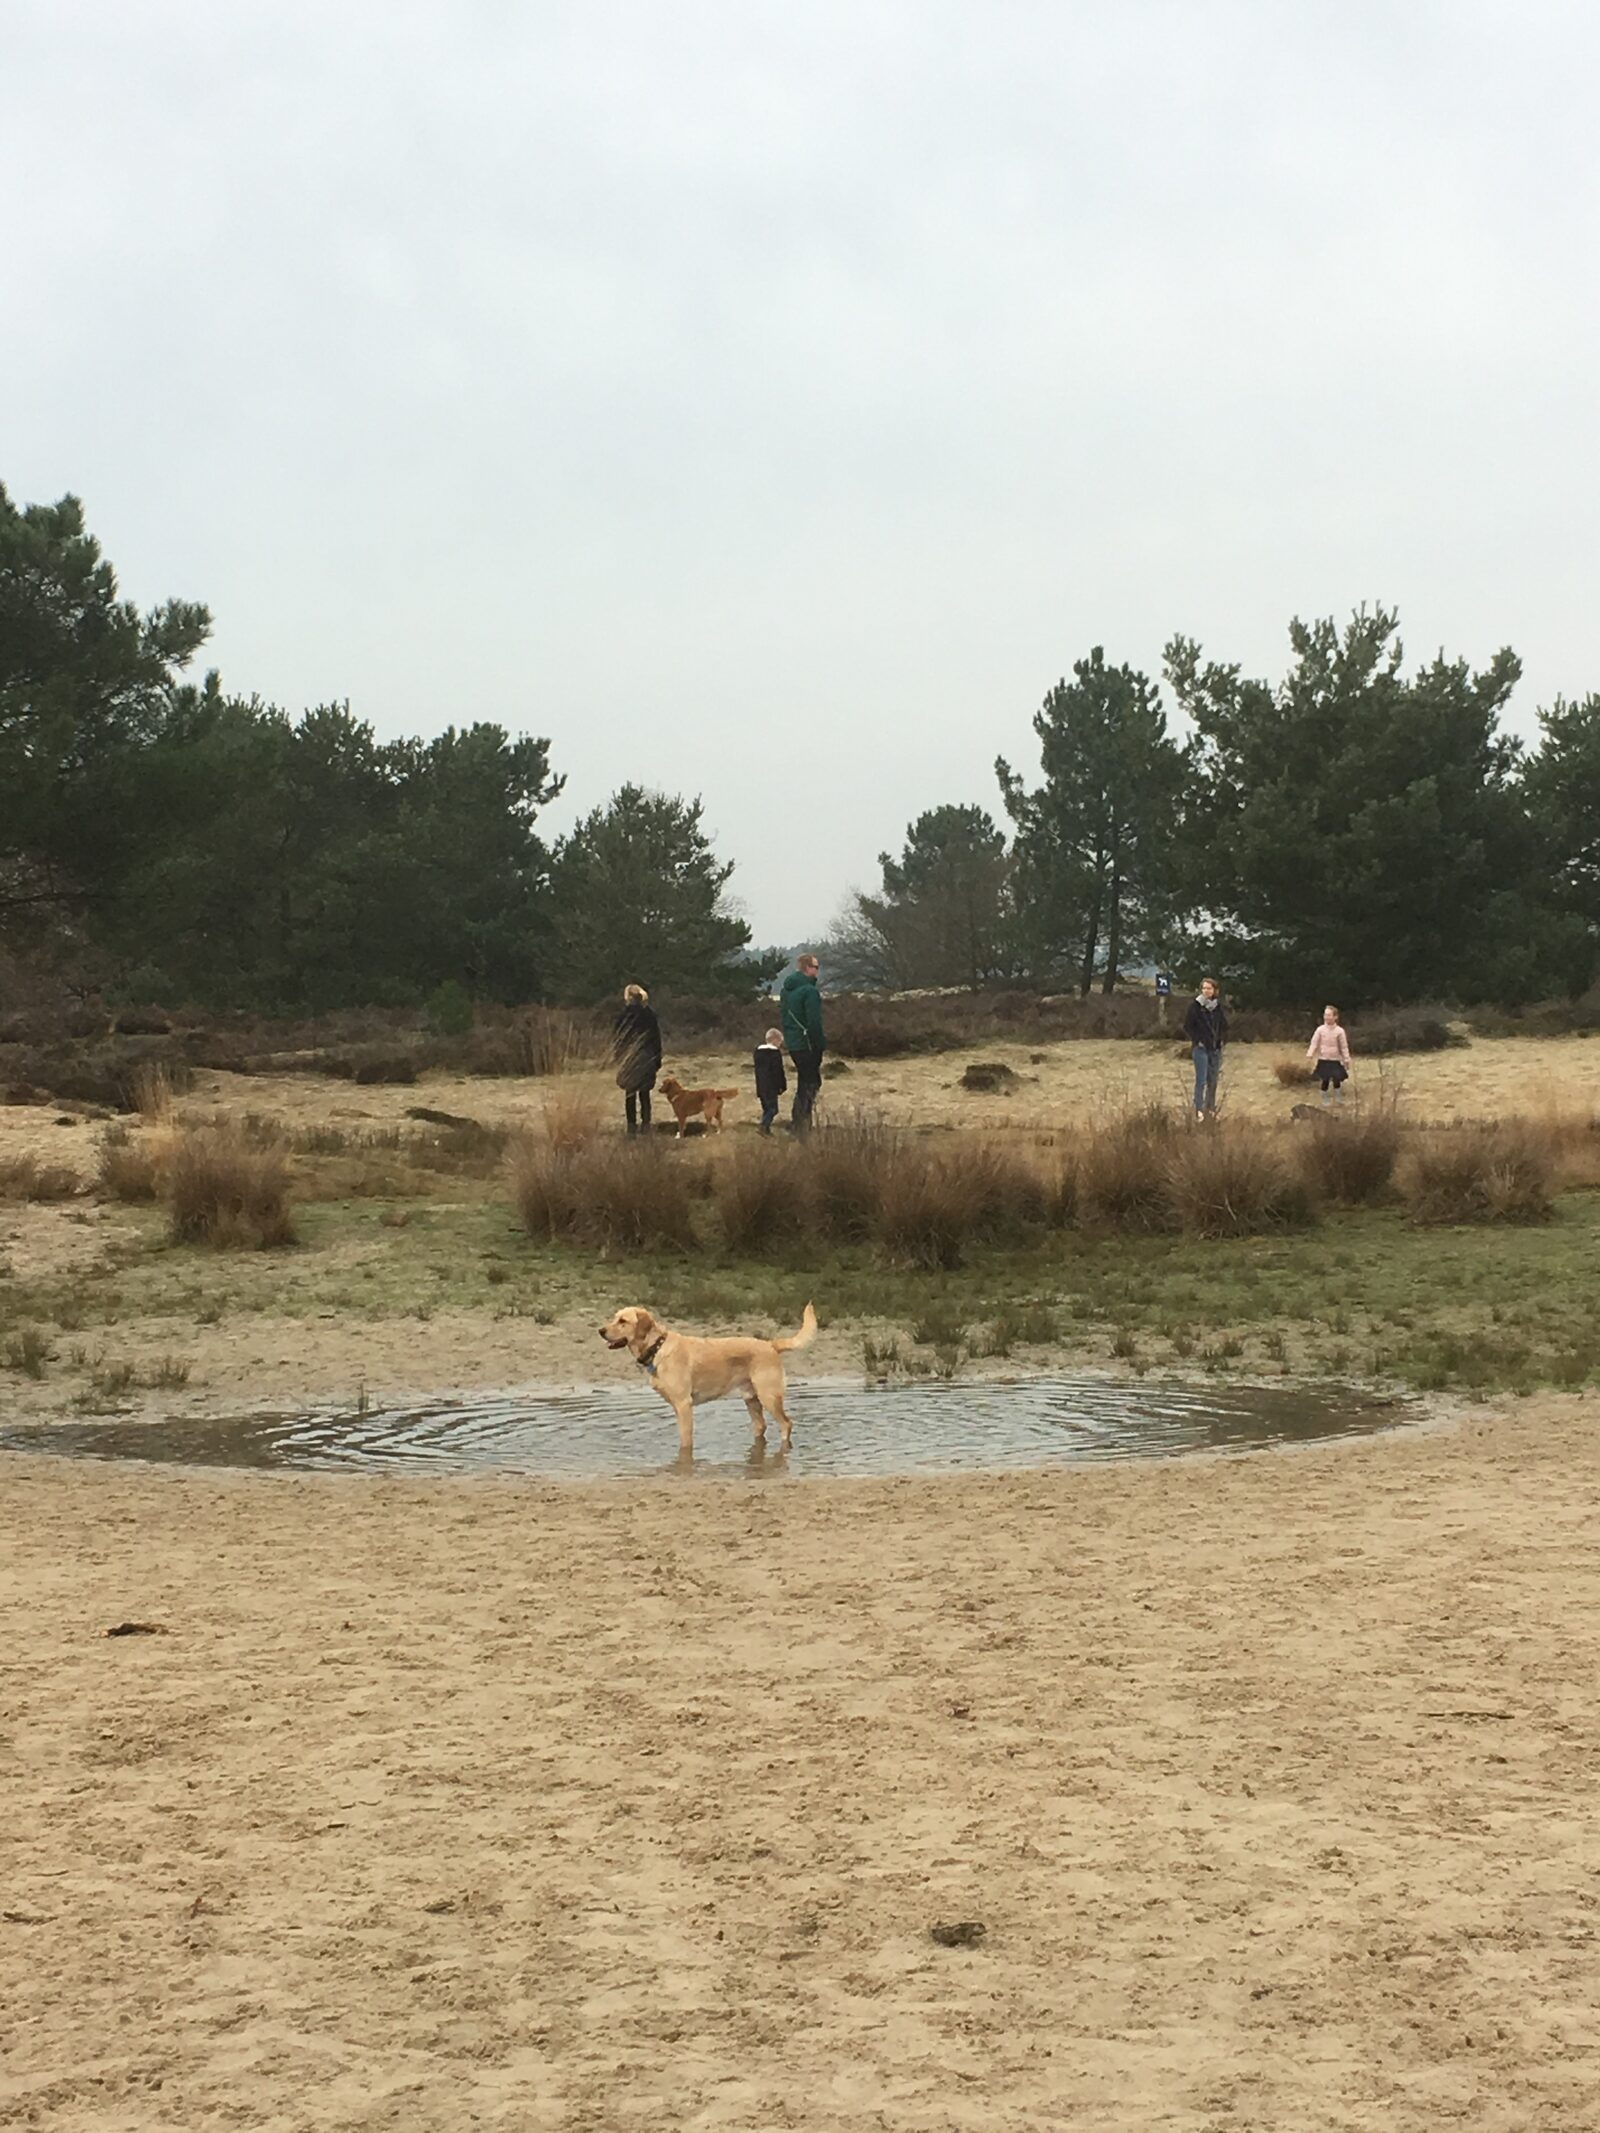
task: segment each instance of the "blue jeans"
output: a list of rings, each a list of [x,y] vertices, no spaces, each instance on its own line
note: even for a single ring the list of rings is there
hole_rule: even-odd
[[[779,1105],[776,1097],[762,1102],[760,1122],[761,1133],[769,1134],[778,1115]]]
[[[1196,1111],[1211,1112],[1215,1111],[1222,1056],[1220,1049],[1212,1050],[1202,1045],[1195,1045],[1192,1052],[1195,1074],[1194,1107]]]

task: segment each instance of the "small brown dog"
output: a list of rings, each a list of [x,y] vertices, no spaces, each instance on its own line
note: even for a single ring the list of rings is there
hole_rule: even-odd
[[[667,1076],[660,1081],[660,1090],[671,1106],[677,1120],[677,1138],[683,1137],[686,1122],[697,1116],[703,1117],[707,1129],[722,1130],[722,1112],[724,1103],[741,1093],[736,1089],[686,1089],[673,1077]]]
[[[745,1399],[756,1443],[764,1442],[768,1415],[779,1423],[785,1450],[791,1442],[792,1420],[785,1407],[786,1379],[782,1354],[808,1346],[818,1330],[814,1307],[808,1302],[797,1334],[770,1340],[750,1337],[702,1338],[675,1333],[660,1323],[648,1310],[636,1306],[621,1309],[598,1331],[611,1349],[628,1349],[659,1393],[674,1409],[678,1424],[680,1455],[693,1454],[694,1407],[698,1401],[715,1400],[737,1389]]]

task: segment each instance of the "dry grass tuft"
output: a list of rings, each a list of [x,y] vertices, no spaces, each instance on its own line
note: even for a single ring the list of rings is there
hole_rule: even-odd
[[[1169,1109],[1149,1105],[1114,1115],[1081,1139],[1077,1154],[1077,1203],[1082,1220],[1110,1228],[1155,1231],[1173,1228],[1175,1217],[1168,1183],[1172,1158],[1185,1128]]]
[[[833,1242],[862,1242],[874,1234],[886,1180],[905,1151],[899,1135],[864,1114],[838,1123],[831,1122],[815,1130],[805,1146],[804,1221],[818,1236]]]
[[[1306,1226],[1314,1219],[1314,1199],[1307,1180],[1262,1133],[1249,1127],[1219,1125],[1183,1134],[1168,1159],[1167,1177],[1171,1208],[1184,1229],[1194,1235],[1213,1238],[1248,1235]]]
[[[765,1140],[737,1143],[724,1160],[714,1166],[710,1187],[723,1239],[729,1250],[754,1254],[771,1250],[791,1238],[804,1222],[802,1184],[795,1148]]]
[[[135,1067],[129,1076],[128,1095],[133,1110],[148,1121],[165,1123],[172,1117],[174,1102],[173,1076],[167,1064],[160,1061],[152,1061]]]
[[[960,1266],[963,1246],[973,1239],[981,1204],[972,1189],[972,1182],[955,1162],[927,1157],[917,1149],[888,1166],[881,1179],[874,1228],[877,1239],[890,1263],[932,1270]]]
[[[1429,1224],[1546,1222],[1552,1215],[1558,1149],[1551,1135],[1524,1120],[1502,1124],[1476,1125],[1449,1130],[1415,1148],[1401,1170],[1401,1187],[1412,1221]]]
[[[145,1135],[135,1138],[123,1126],[110,1126],[102,1139],[97,1175],[98,1188],[106,1196],[122,1203],[151,1203],[160,1197],[173,1146],[170,1136]]]
[[[81,1181],[76,1171],[68,1166],[42,1163],[30,1154],[0,1159],[0,1200],[31,1202],[57,1202],[74,1197],[80,1189]]]
[[[1391,1196],[1401,1144],[1401,1130],[1392,1105],[1377,1105],[1365,1108],[1343,1107],[1313,1121],[1297,1147],[1302,1172],[1321,1198],[1345,1206],[1379,1204]]]
[[[543,1137],[551,1147],[559,1149],[579,1149],[589,1147],[598,1139],[605,1125],[605,1116],[600,1098],[593,1086],[573,1079],[561,1078],[545,1096],[542,1117]]]
[[[514,1141],[506,1161],[513,1200],[528,1233],[536,1238],[583,1243],[608,1252],[636,1252],[662,1248],[687,1249],[695,1243],[692,1213],[694,1181],[675,1155],[646,1140],[614,1140],[565,1147],[531,1134]]]
[[[276,1148],[260,1146],[238,1128],[222,1125],[192,1129],[173,1140],[166,1187],[171,1207],[171,1231],[175,1241],[203,1243],[215,1249],[263,1249],[280,1247],[296,1241],[290,1201],[287,1158]]]
[[[1310,1079],[1308,1065],[1302,1057],[1276,1059],[1272,1063],[1272,1073],[1278,1084],[1285,1088],[1300,1088]]]

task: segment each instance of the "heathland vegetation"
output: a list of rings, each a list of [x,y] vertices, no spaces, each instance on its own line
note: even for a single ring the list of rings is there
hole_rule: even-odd
[[[1292,1122],[1266,1046],[1236,1072],[1237,1109],[1212,1128],[1195,1127],[1152,1081],[1129,1089],[1114,1067],[1119,1055],[1180,1072],[1163,1047],[1088,1042],[1060,1049],[1048,1099],[979,1091],[944,1056],[872,1062],[828,1090],[829,1117],[807,1147],[765,1143],[746,1129],[684,1142],[627,1143],[610,1114],[608,1075],[576,1064],[527,1084],[432,1076],[427,1091],[265,1073],[247,1078],[204,1072],[188,1097],[147,1072],[126,1118],[97,1128],[92,1176],[32,1155],[0,1168],[0,1195],[41,1202],[38,1219],[70,1226],[92,1205],[113,1216],[109,1250],[16,1270],[4,1285],[0,1361],[48,1395],[103,1408],[194,1365],[198,1391],[225,1355],[256,1354],[263,1325],[335,1322],[366,1334],[376,1377],[454,1323],[525,1375],[523,1336],[557,1345],[560,1372],[595,1371],[595,1301],[646,1298],[666,1313],[713,1326],[785,1321],[809,1293],[852,1357],[871,1375],[916,1375],[1072,1356],[1128,1368],[1337,1375],[1443,1388],[1585,1383],[1600,1369],[1586,1274],[1600,1234],[1600,1150],[1585,1043],[1481,1042],[1400,1069],[1455,1095],[1408,1094],[1374,1068],[1345,1116]],[[881,1124],[891,1088],[931,1119],[923,1132]],[[1540,1103],[1532,1075],[1557,1062],[1568,1078],[1565,1104]],[[1531,1115],[1493,1115],[1520,1088]]]

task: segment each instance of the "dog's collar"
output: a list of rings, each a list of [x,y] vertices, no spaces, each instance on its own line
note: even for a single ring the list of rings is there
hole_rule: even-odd
[[[664,1343],[666,1336],[664,1332],[659,1334],[649,1347],[635,1358],[640,1368],[652,1375],[654,1374],[654,1358]]]

